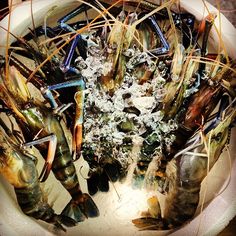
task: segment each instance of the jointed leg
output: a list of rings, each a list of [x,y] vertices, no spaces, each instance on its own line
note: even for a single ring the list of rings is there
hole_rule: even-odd
[[[49,142],[47,157],[44,165],[40,175],[39,178],[41,181],[42,182],[46,181],[47,177],[48,178],[52,165],[55,155],[57,144],[57,139],[56,135],[52,134],[51,135],[35,140],[24,144],[23,147],[27,147],[32,146],[46,142]]]

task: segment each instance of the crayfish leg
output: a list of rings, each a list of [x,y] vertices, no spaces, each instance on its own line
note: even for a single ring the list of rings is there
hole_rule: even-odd
[[[52,134],[51,135],[35,140],[31,142],[26,143],[22,146],[27,147],[39,144],[46,142],[49,142],[48,154],[47,155],[46,161],[43,168],[41,173],[39,177],[40,180],[41,178],[41,182],[45,182],[49,175],[52,165],[55,155],[57,144],[57,139],[56,135]]]

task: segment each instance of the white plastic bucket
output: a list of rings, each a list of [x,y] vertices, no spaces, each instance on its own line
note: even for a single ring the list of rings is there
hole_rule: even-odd
[[[226,153],[222,154],[219,160],[213,168],[207,181],[206,199],[207,203],[202,213],[197,215],[192,221],[170,235],[216,235],[226,226],[236,213],[236,164],[235,160],[236,147],[232,145],[236,138],[236,133],[232,131],[230,148],[231,152],[231,164]],[[99,207],[101,216],[97,218],[86,220],[75,227],[68,229],[66,235],[84,235],[88,236],[109,235],[165,235],[171,232],[148,231],[142,232],[133,226],[131,220],[138,217],[138,213],[140,213],[144,199],[142,192],[123,187],[120,183],[114,183],[118,191],[122,192],[120,201],[112,185],[109,193],[99,193],[95,195],[94,200]],[[1,185],[0,192],[0,235],[53,235],[52,227],[49,225],[26,216],[22,213],[17,204],[13,189],[1,176],[0,181]],[[27,33],[29,27],[32,28],[31,17],[30,0],[16,6],[11,14],[11,18],[10,31],[16,35],[23,35]],[[72,4],[80,4],[74,0],[35,0],[33,3],[33,14],[36,26],[42,24],[44,17],[48,10],[54,6],[58,6],[58,12],[63,11]],[[236,47],[235,43],[236,31],[229,21],[222,15],[216,18],[215,22],[217,27],[221,26],[222,38],[229,55],[233,58],[236,58]],[[59,213],[70,199],[69,195],[55,179],[52,173],[47,181],[47,188],[51,188],[50,199],[57,198],[54,207]],[[201,0],[181,0],[181,7],[194,15],[199,21],[208,13]],[[211,33],[211,42],[213,46],[218,46],[219,40],[216,31],[213,29]],[[0,45],[4,46],[6,42],[6,32],[0,28]],[[8,17],[2,20],[0,25],[7,29]],[[86,186],[85,181],[81,176],[82,189],[86,192]],[[210,11],[218,13],[214,7],[206,3]],[[0,54],[4,55],[5,51],[4,47],[0,47]],[[80,160],[77,164],[78,169],[82,164]],[[10,37],[10,42],[14,42],[14,37]],[[83,164],[85,169],[87,164]],[[221,24],[218,23],[221,18]],[[232,167],[230,171],[230,164]]]

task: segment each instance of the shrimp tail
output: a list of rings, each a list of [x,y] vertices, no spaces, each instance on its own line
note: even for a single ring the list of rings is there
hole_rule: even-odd
[[[76,221],[73,219],[69,217],[62,215],[57,215],[57,222],[59,222],[59,223],[55,223],[54,225],[58,228],[60,227],[58,227],[60,224],[66,225],[64,226],[68,227],[72,227],[76,225]],[[58,226],[56,225],[58,224]]]
[[[168,224],[166,220],[162,218],[163,219],[159,219],[151,217],[143,217],[141,218],[133,219],[132,222],[140,231],[149,230],[166,230],[170,229]]]
[[[69,202],[63,210],[61,214],[62,216],[66,216],[78,222],[84,221],[87,218],[91,218],[96,217],[99,215],[99,211],[96,205],[92,199],[88,194],[84,193],[79,197],[79,200],[77,201],[73,199]]]
[[[11,183],[13,184],[18,203],[21,209],[25,214],[34,218],[42,220],[46,222],[54,225],[57,230],[61,230],[66,231],[66,229],[62,226],[72,227],[76,225],[76,221],[68,217],[61,215],[57,215],[54,211],[52,207],[48,204],[46,199],[41,188],[40,183],[38,180],[38,176],[34,160],[18,151],[15,151],[21,159],[15,161],[14,156],[10,155],[9,159],[11,158],[12,162],[14,162],[14,167],[22,165],[23,166],[15,175],[11,174],[12,175],[6,175],[6,177],[11,176],[16,179]],[[5,169],[9,172],[13,169],[10,167]]]

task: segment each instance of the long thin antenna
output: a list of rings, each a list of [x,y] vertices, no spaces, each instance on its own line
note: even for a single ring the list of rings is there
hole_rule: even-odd
[[[10,79],[9,78],[9,57],[8,52],[9,48],[10,36],[10,32],[9,34],[10,30],[11,15],[12,7],[12,1],[14,0],[10,0],[9,3],[9,8],[8,23],[7,30],[6,45],[5,58],[6,66],[5,64],[6,74],[6,80]]]
[[[104,169],[113,187],[117,195],[119,200],[121,199],[120,195],[117,190],[109,175],[105,169]]]

